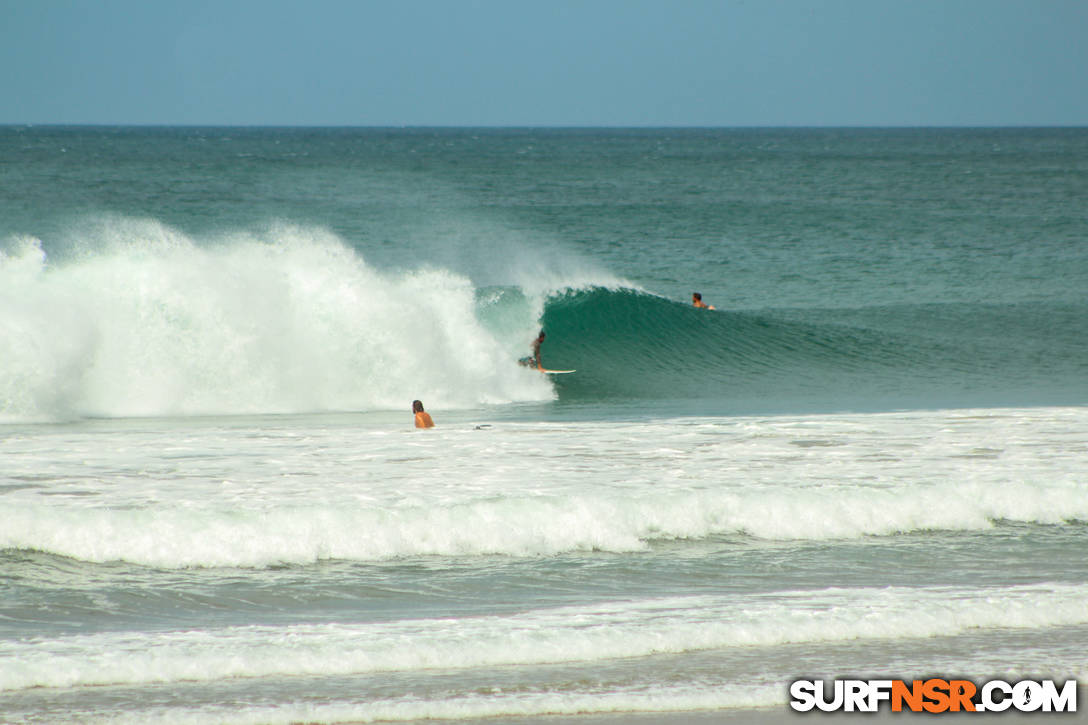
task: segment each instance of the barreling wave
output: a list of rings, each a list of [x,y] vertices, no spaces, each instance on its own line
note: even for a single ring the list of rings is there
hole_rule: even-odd
[[[424,267],[403,272],[377,270],[331,232],[280,225],[261,233],[230,233],[211,240],[197,240],[154,221],[113,218],[83,229],[82,246],[52,261],[36,239],[15,240],[0,255],[0,422],[78,418],[403,409],[416,397],[448,409],[522,401],[550,400],[555,394],[546,381],[517,366],[513,352],[476,319],[476,292],[470,280],[449,270]],[[518,337],[526,337],[534,324],[528,321]]]
[[[77,244],[50,260],[37,239],[6,240],[0,256],[0,422],[109,417],[399,410],[416,397],[446,409],[549,400],[702,400],[721,410],[840,408],[1026,404],[1082,404],[1088,402],[1088,309],[1074,305],[973,305],[753,311],[703,310],[647,292],[623,280],[575,263],[547,269],[529,258],[510,286],[478,286],[467,272],[426,265],[407,271],[379,270],[329,231],[284,225],[198,240],[153,220],[110,218],[86,225]],[[539,325],[549,333],[543,356],[547,368],[576,368],[579,374],[548,380],[517,365]]]
[[[561,291],[549,297],[541,320],[547,336],[545,363],[550,368],[577,368],[578,374],[556,380],[561,399],[647,398],[695,398],[753,404],[758,401],[785,409],[815,404],[889,401],[901,405],[917,402],[941,406],[960,398],[967,404],[1052,402],[1077,403],[1088,401],[1088,335],[1087,310],[1070,306],[1032,305],[893,306],[858,310],[836,309],[746,311],[704,310],[634,289],[591,288]]]

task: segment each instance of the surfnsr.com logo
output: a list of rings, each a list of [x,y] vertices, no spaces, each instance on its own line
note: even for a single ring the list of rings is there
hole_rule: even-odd
[[[1077,712],[1077,681],[1070,679],[1059,687],[1053,680],[1024,680],[1013,683],[995,679],[978,685],[969,680],[932,678],[907,682],[903,680],[834,680],[831,688],[825,688],[825,682],[818,680],[797,680],[790,685],[791,709],[801,712],[813,711],[876,712],[887,702],[893,712],[908,711],[934,713],[957,712],[1001,712],[1012,709],[1022,712]]]

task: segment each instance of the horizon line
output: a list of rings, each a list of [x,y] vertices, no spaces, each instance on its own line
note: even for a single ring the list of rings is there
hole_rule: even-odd
[[[342,130],[346,129],[369,130],[762,130],[786,129],[795,130],[897,130],[922,129],[939,130],[1058,129],[1088,129],[1088,124],[864,124],[766,124],[704,125],[700,124],[670,125],[631,125],[519,124],[336,124],[178,123],[158,122],[114,123],[92,122],[0,122],[0,128],[136,128],[159,129],[287,129]]]

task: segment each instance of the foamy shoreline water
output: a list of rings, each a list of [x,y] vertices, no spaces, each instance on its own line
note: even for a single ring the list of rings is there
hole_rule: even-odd
[[[1088,494],[1081,479],[1086,408],[1042,408],[758,418],[686,419],[608,424],[506,422],[487,429],[449,422],[424,438],[381,427],[359,428],[349,424],[307,429],[306,419],[284,419],[276,429],[190,425],[178,436],[153,423],[82,433],[63,428],[12,437],[0,444],[10,462],[11,476],[47,476],[60,482],[47,487],[27,483],[9,491],[0,508],[10,523],[0,535],[4,548],[39,550],[92,562],[124,561],[154,567],[233,566],[252,567],[334,560],[378,561],[403,556],[544,555],[575,551],[639,552],[651,541],[740,534],[770,540],[842,539],[930,530],[986,530],[996,521],[1051,524],[1088,519]],[[512,460],[537,459],[532,480],[519,480],[516,469],[488,456],[500,450]],[[89,466],[141,478],[138,487],[82,476]],[[99,446],[105,434],[118,441],[114,449]],[[249,460],[244,471],[231,471],[234,460]],[[616,436],[640,442],[633,448]],[[316,457],[315,449],[338,453]]]
[[[448,414],[434,431],[392,430],[385,418],[298,416],[245,420],[134,420],[25,428],[0,444],[10,468],[2,507],[8,600],[0,630],[0,701],[8,712],[70,713],[77,699],[88,721],[362,722],[382,719],[547,717],[614,710],[675,712],[781,706],[789,678],[870,672],[1085,677],[1088,610],[1081,543],[1087,501],[1080,476],[1085,409],[1039,408],[609,422],[500,421],[481,431],[467,414]],[[116,705],[145,691],[159,703],[124,714]],[[215,704],[227,696],[251,703],[228,711]],[[534,477],[505,462],[533,461]]]

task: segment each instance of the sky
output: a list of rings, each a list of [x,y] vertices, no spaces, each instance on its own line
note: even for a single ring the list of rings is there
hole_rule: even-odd
[[[1081,0],[148,0],[0,0],[0,124],[49,124],[399,126],[1088,126],[1088,2]]]

